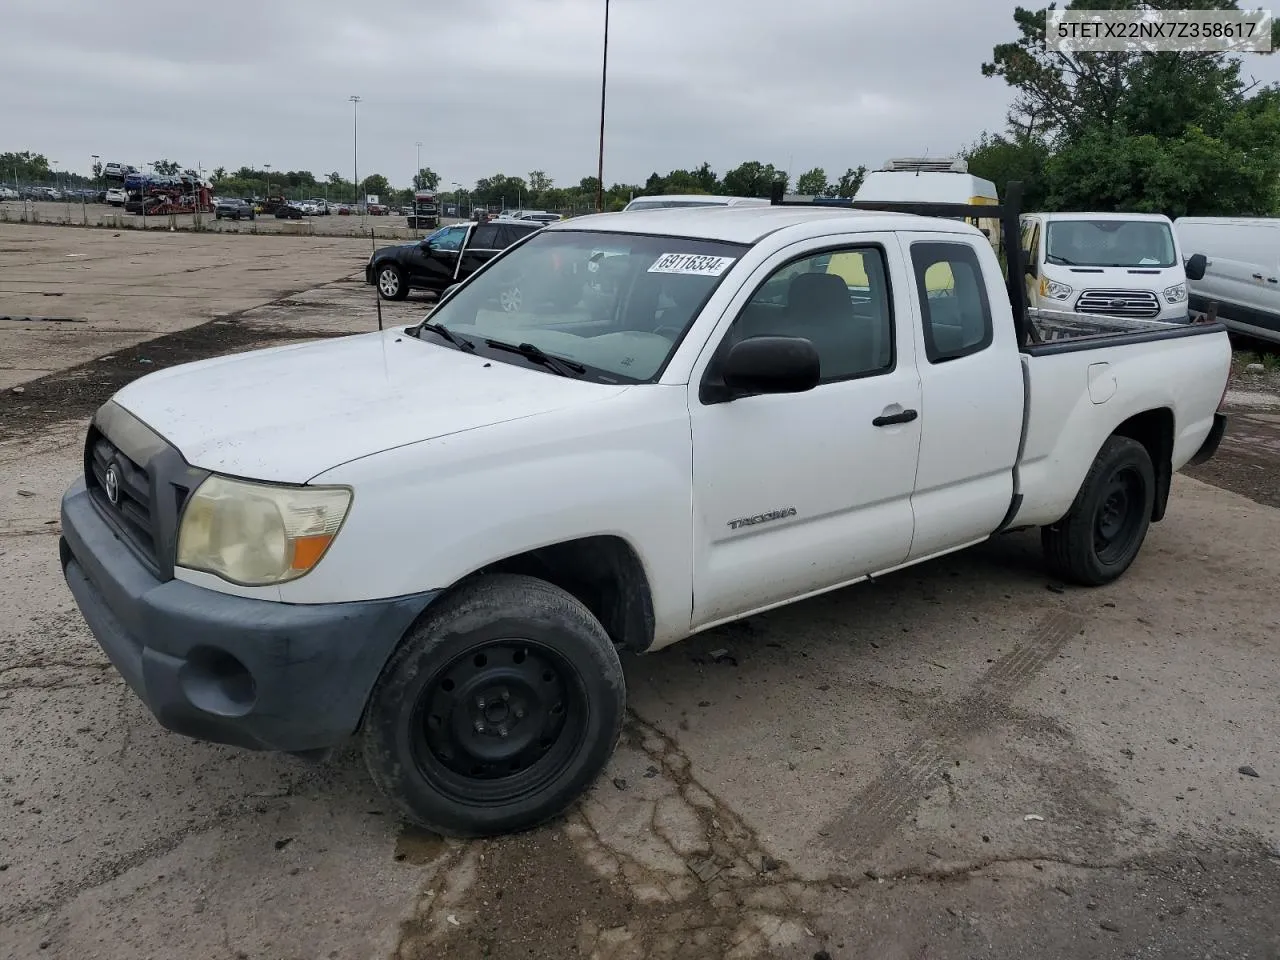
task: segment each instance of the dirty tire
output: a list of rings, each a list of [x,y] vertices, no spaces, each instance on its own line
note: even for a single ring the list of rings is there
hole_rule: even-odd
[[[527,829],[560,814],[595,781],[616,748],[625,711],[625,682],[617,652],[601,624],[582,603],[561,589],[534,577],[500,574],[480,578],[439,600],[406,636],[375,684],[362,732],[364,758],[373,780],[408,819],[436,833],[464,837],[487,836]]]
[[[1042,528],[1042,545],[1047,562],[1053,572],[1067,581],[1086,586],[1099,586],[1115,580],[1126,571],[1138,554],[1150,524],[1156,485],[1154,470],[1146,447],[1129,437],[1112,436],[1107,439],[1090,468],[1069,512],[1056,523]]]

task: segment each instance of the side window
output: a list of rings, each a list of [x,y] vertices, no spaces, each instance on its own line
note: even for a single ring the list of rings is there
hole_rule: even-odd
[[[889,372],[894,366],[893,326],[887,275],[882,251],[876,246],[835,249],[794,260],[778,268],[758,287],[729,330],[729,343],[755,336],[772,335],[803,337],[810,340],[819,353],[823,383]]]
[[[466,232],[466,227],[449,227],[437,235],[431,242],[431,248],[448,251],[456,251],[460,249]]]
[[[471,247],[479,249],[499,249],[499,227],[491,224],[485,224],[475,228]]]
[[[979,352],[991,344],[993,336],[992,318],[982,270],[975,250],[967,244],[948,242],[919,242],[910,246],[918,296],[921,304],[926,355],[929,363],[940,363]],[[941,283],[945,274],[948,284]]]

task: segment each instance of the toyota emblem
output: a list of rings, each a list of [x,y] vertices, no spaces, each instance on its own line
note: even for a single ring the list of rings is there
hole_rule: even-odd
[[[107,467],[104,477],[104,489],[109,502],[113,505],[118,505],[119,501],[119,476],[114,465]]]

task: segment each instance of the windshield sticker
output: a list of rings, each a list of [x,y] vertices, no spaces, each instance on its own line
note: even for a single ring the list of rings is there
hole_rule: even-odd
[[[681,253],[664,253],[657,259],[647,272],[654,273],[706,276],[721,276],[737,258]]]

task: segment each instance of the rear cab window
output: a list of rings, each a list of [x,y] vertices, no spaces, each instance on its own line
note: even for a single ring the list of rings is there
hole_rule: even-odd
[[[931,364],[947,362],[982,351],[992,343],[994,333],[992,316],[982,268],[974,248],[966,243],[940,241],[922,241],[911,244],[911,259],[921,310],[926,357]]]

